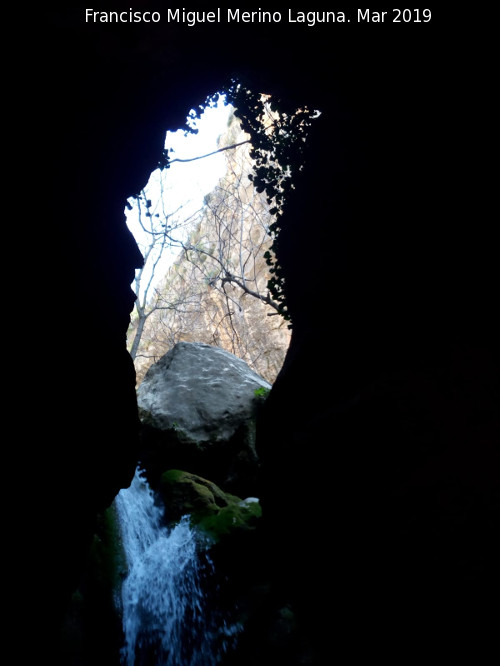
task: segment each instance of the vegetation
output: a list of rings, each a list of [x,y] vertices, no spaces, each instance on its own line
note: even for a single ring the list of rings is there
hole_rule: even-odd
[[[264,255],[271,274],[268,285],[271,296],[278,305],[279,313],[292,325],[286,303],[284,279],[279,260],[279,233],[281,229],[281,221],[288,194],[294,186],[294,176],[303,168],[306,158],[308,133],[313,121],[318,115],[318,111],[305,108],[298,108],[291,102],[255,92],[239,81],[232,81],[225,91],[228,101],[235,106],[235,114],[240,120],[243,131],[249,135],[251,144],[250,157],[254,163],[253,173],[249,177],[258,192],[264,192],[274,220],[269,226],[269,233],[272,239],[271,245]]]
[[[252,171],[248,142],[236,117],[232,113],[227,130],[219,141],[222,146],[228,144],[236,147],[224,152],[227,171],[212,192],[206,196],[203,209],[192,215],[184,227],[183,210],[168,215],[168,194],[159,202],[151,202],[145,193],[133,204],[141,206],[140,216],[151,245],[141,248],[152,269],[159,270],[158,250],[168,252],[174,249],[178,255],[167,269],[163,279],[150,288],[147,272],[137,273],[135,289],[139,295],[129,334],[129,341],[139,383],[149,366],[180,341],[194,341],[219,346],[242,359],[259,374],[272,383],[282,364],[290,340],[285,321],[278,314],[279,305],[271,298],[267,285],[270,275],[264,254],[270,249],[269,227],[273,221],[265,195],[257,192],[249,177]]]
[[[232,82],[223,92],[234,110],[218,149],[226,155],[227,172],[213,192],[206,196],[202,209],[188,215],[181,209],[169,211],[167,194],[162,187],[159,201],[151,201],[143,190],[132,203],[138,208],[139,222],[150,243],[141,248],[145,259],[145,269],[136,273],[135,290],[138,298],[130,332],[130,349],[140,381],[148,367],[179,341],[198,341],[219,346],[245,360],[256,371],[272,384],[281,366],[290,339],[284,329],[292,325],[286,303],[285,285],[278,257],[281,225],[287,197],[293,186],[293,176],[302,169],[306,157],[307,135],[316,113],[252,91],[239,82]],[[162,254],[174,250],[178,255],[161,282],[152,287],[153,276],[160,268]],[[199,115],[219,97],[218,93],[198,109]],[[169,161],[166,152],[162,168],[179,159]],[[268,318],[280,314],[275,323]]]
[[[161,477],[160,491],[163,498],[169,506],[169,513],[177,521],[184,515],[189,514],[191,523],[208,536],[215,542],[228,535],[243,531],[253,530],[262,513],[261,506],[257,500],[249,499],[244,500],[223,491],[215,484],[194,474],[179,470],[167,470]]]
[[[271,390],[265,387],[260,387],[256,389],[255,388],[254,394],[257,399],[261,400],[265,400],[269,394],[270,391]]]

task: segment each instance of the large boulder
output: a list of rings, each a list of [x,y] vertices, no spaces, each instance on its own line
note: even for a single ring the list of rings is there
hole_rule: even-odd
[[[181,342],[175,345],[171,350],[149,369],[138,390],[139,413],[142,425],[143,460],[153,486],[163,471],[173,468],[183,469],[210,479],[227,490],[243,497],[257,494],[258,460],[255,448],[255,418],[263,396],[271,387],[264,379],[251,370],[245,362],[223,349],[205,344]]]

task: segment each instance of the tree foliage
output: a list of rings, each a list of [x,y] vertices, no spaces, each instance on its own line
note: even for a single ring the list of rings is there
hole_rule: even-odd
[[[142,249],[147,264],[159,275],[156,265],[162,251],[176,251],[177,257],[160,282],[156,281],[154,288],[148,288],[151,273],[137,274],[135,288],[143,296],[136,302],[136,310],[129,336],[139,379],[150,365],[180,340],[190,340],[218,345],[240,357],[269,381],[279,371],[289,339],[282,317],[269,317],[280,313],[280,305],[271,298],[268,285],[270,274],[266,259],[271,243],[269,229],[275,218],[270,212],[265,192],[257,190],[252,180],[253,162],[249,156],[251,145],[247,134],[242,131],[240,121],[231,112],[226,132],[221,136],[219,146],[225,157],[226,169],[215,188],[206,196],[202,208],[186,220],[184,210],[170,211],[168,187],[160,188],[159,198],[151,202],[151,196],[144,192],[133,202],[145,240]]]
[[[270,298],[277,306],[279,313],[292,325],[286,303],[285,280],[282,268],[279,261],[279,239],[285,205],[290,192],[294,187],[294,177],[304,166],[307,155],[307,137],[313,121],[319,116],[319,111],[305,106],[298,107],[291,100],[263,94],[253,90],[241,80],[233,79],[222,90],[207,98],[204,104],[199,105],[198,110],[191,110],[191,120],[195,119],[208,107],[215,105],[221,94],[225,96],[226,102],[233,105],[243,131],[248,135],[251,146],[250,157],[254,162],[253,174],[248,175],[258,193],[265,193],[274,220],[268,230],[273,242],[264,255],[271,274],[268,283]],[[160,166],[163,168],[169,165],[168,153],[164,152]],[[187,132],[194,131],[188,122]]]
[[[220,146],[216,152],[224,151],[228,158],[229,179],[219,185],[205,201],[204,210],[198,220],[206,217],[208,224],[197,226],[189,236],[183,239],[175,233],[179,222],[172,224],[175,215],[167,214],[163,194],[157,211],[143,192],[137,198],[137,205],[144,209],[142,228],[150,234],[151,246],[145,253],[153,259],[159,246],[161,254],[166,246],[180,248],[184,262],[192,265],[189,281],[191,286],[181,288],[178,275],[168,289],[154,290],[154,299],[149,298],[137,303],[138,324],[132,349],[134,358],[138,352],[146,320],[156,312],[161,318],[149,327],[159,329],[154,338],[172,344],[185,329],[195,310],[218,345],[223,339],[228,350],[245,357],[251,345],[243,343],[242,326],[237,324],[237,313],[242,311],[241,294],[250,296],[268,308],[267,314],[280,314],[291,329],[292,325],[286,301],[286,285],[280,261],[280,235],[283,217],[290,192],[294,189],[295,176],[303,169],[307,156],[307,136],[318,112],[285,100],[255,92],[239,81],[232,80],[227,87],[206,100],[188,119],[186,133],[196,131],[196,120],[206,108],[217,104],[221,94],[232,107],[240,129],[225,146]],[[159,165],[161,172],[175,161],[190,161],[210,156],[204,155],[186,160],[170,157],[166,150]],[[244,146],[249,167],[237,166],[230,156]],[[207,288],[218,291],[222,299],[219,304],[203,295]],[[254,218],[252,225],[244,223],[249,235],[242,237],[243,219]],[[267,267],[265,280],[257,259],[259,254]],[[213,306],[213,322],[206,321]],[[265,242],[257,228],[264,229]],[[141,273],[135,289],[139,293]],[[145,357],[152,355],[142,350],[141,355]],[[253,194],[246,190],[245,179]],[[156,344],[152,356],[157,356]],[[226,304],[219,310],[221,301]]]
[[[239,81],[233,80],[224,91],[227,99],[235,108],[235,114],[240,121],[243,131],[249,135],[251,145],[250,156],[254,163],[253,173],[249,176],[257,191],[265,193],[274,220],[269,227],[269,233],[272,239],[271,247],[266,251],[265,256],[271,275],[267,285],[273,301],[277,303],[280,314],[289,322],[290,318],[286,303],[284,277],[279,261],[279,238],[282,218],[288,196],[294,185],[294,177],[304,166],[307,150],[307,138],[312,122],[318,115],[318,111],[305,107],[297,108],[292,102],[255,92]]]

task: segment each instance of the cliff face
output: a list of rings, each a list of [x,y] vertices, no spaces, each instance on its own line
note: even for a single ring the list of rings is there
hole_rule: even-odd
[[[272,383],[281,368],[290,338],[290,332],[285,321],[268,302],[270,298],[267,286],[270,274],[263,254],[270,249],[271,241],[268,231],[272,220],[265,194],[258,193],[248,177],[254,166],[249,156],[250,146],[246,143],[224,153],[227,165],[226,173],[217,186],[206,198],[204,208],[182,251],[159,286],[153,300],[157,301],[160,293],[160,307],[148,317],[135,363],[139,384],[150,366],[178,342],[200,342],[222,347],[247,362],[256,372]],[[226,132],[219,138],[219,147],[241,144],[249,140],[233,113]],[[137,324],[136,318],[129,331],[129,345],[135,334]]]

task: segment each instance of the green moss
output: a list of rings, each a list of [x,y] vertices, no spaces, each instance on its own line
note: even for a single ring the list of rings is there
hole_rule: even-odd
[[[88,553],[80,586],[72,595],[62,626],[60,640],[60,649],[65,659],[64,663],[73,664],[79,663],[83,649],[90,655],[87,663],[103,663],[107,659],[101,655],[108,655],[112,664],[111,655],[118,652],[122,638],[119,603],[122,579],[127,569],[124,551],[122,545],[115,507],[113,505],[105,511],[99,514],[95,532]]]
[[[260,399],[263,401],[267,398],[269,394],[271,389],[263,386],[254,390],[254,394],[256,398]]]
[[[223,537],[234,533],[238,531],[246,531],[254,529],[257,521],[261,516],[261,508],[259,502],[254,502],[247,504],[238,499],[238,502],[232,503],[222,508],[217,512],[206,516],[192,515],[192,523],[216,541],[218,541]]]
[[[253,529],[262,512],[258,501],[242,500],[238,497],[224,492],[215,484],[208,480],[191,473],[178,470],[170,470],[162,474],[160,488],[168,513],[174,521],[180,519],[183,515],[190,514],[191,524],[197,527],[217,542],[221,537],[238,531]]]
[[[182,480],[186,473],[180,470],[173,469],[167,471],[163,473],[162,478],[162,482],[167,483],[175,483]]]
[[[210,488],[205,485],[200,484],[195,482],[192,483],[193,488],[198,495],[201,500],[205,500],[209,505],[213,505],[217,507],[215,500],[214,495]]]
[[[105,588],[109,588],[113,596],[120,592],[123,575],[127,570],[126,558],[122,543],[117,513],[114,503],[109,508],[98,516],[98,527],[92,543],[90,555],[90,565],[92,569],[94,578]]]

